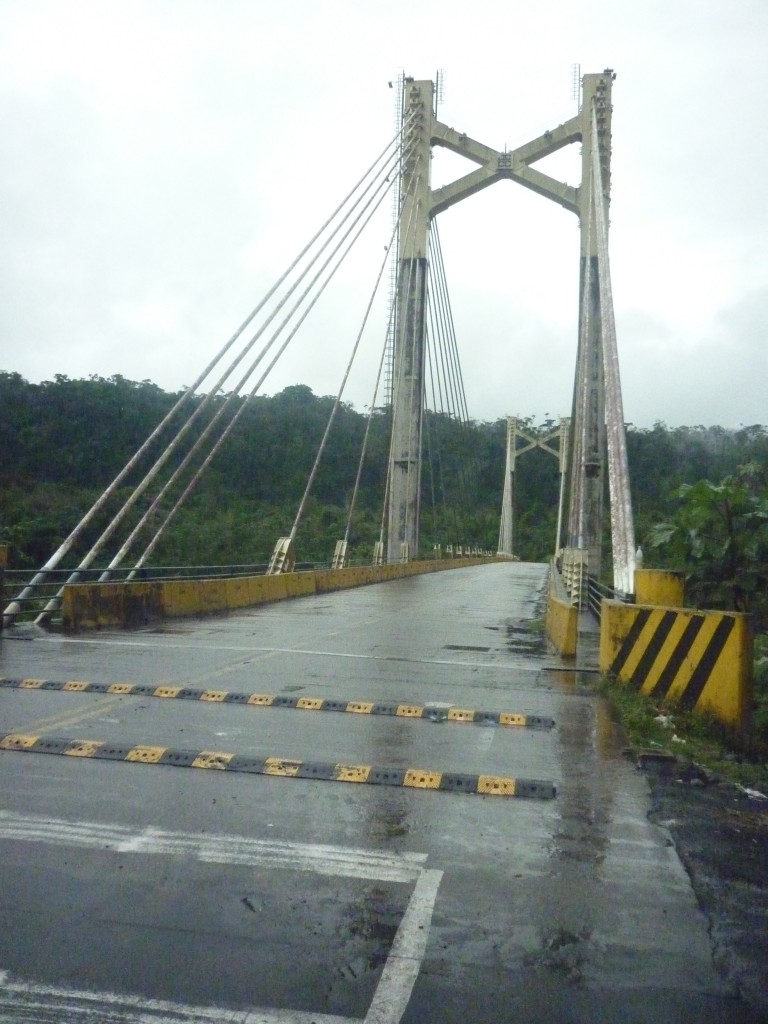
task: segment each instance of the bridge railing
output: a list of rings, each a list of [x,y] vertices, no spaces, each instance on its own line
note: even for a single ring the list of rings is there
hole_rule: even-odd
[[[18,599],[18,595],[22,593],[35,575],[35,569],[5,569],[2,602],[11,601],[19,606],[18,612],[13,618],[18,622],[33,622],[52,599],[56,598],[63,586],[69,582],[76,570],[70,568],[49,570],[44,581],[35,585],[34,593],[25,598]],[[265,574],[267,563],[236,564],[196,566],[164,566],[144,567],[135,571],[129,568],[110,569],[108,582],[117,583],[126,582],[133,571],[132,579],[138,581],[191,580],[244,577]],[[77,571],[76,583],[97,583],[105,570],[103,566]],[[328,565],[308,562],[300,564],[297,568],[306,569],[324,568]]]
[[[561,572],[563,584],[572,604],[581,609],[584,605],[586,597],[586,587],[588,555],[585,549],[567,547],[562,550],[559,567]]]
[[[135,570],[128,567],[110,569],[107,580],[100,580],[105,571],[104,566],[80,570],[69,568],[49,570],[44,581],[35,585],[34,591],[29,597],[18,598],[36,574],[34,569],[2,569],[4,578],[0,599],[0,613],[9,601],[15,605],[13,622],[33,622],[70,581],[79,584],[145,582],[191,581],[247,578],[266,575],[269,562],[208,565],[147,566]],[[334,567],[330,559],[322,561],[297,561],[292,569],[296,572],[329,570]],[[347,560],[347,568],[362,568],[372,563],[363,556]],[[443,558],[441,551],[427,554],[426,560]],[[471,558],[470,550],[468,546],[462,556]]]
[[[586,578],[586,610],[590,612],[599,623],[601,619],[601,605],[603,599],[619,601],[630,604],[633,600],[633,595],[626,594],[602,582],[589,574]]]
[[[588,554],[586,550],[574,548],[564,548],[561,555],[560,564],[563,584],[572,604],[580,610],[590,612],[599,622],[601,615],[601,601],[607,599],[628,602],[632,600],[632,595],[626,594],[603,582],[588,572]]]

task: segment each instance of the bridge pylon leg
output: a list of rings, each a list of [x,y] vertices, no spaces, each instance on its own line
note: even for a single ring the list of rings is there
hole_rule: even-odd
[[[425,380],[426,316],[427,296],[431,139],[434,83],[406,78],[403,83],[403,122],[405,126],[402,143],[401,182],[402,203],[399,218],[397,294],[393,375],[393,415],[389,475],[387,561],[393,563],[401,561],[404,545],[412,558],[418,557],[422,434]]]
[[[585,551],[590,573],[599,577],[601,571],[606,450],[604,354],[602,340],[602,315],[599,279],[596,213],[589,184],[592,179],[593,146],[598,146],[605,173],[606,190],[610,179],[611,134],[611,73],[583,75],[583,99],[581,111],[582,169],[582,186],[579,191],[580,249],[579,332],[572,414],[571,482],[567,546]],[[593,139],[592,114],[594,102],[599,102],[601,111],[598,138]]]

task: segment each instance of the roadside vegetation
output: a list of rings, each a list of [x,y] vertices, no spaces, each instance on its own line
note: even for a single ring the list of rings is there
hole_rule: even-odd
[[[768,758],[768,427],[670,427],[658,422],[652,429],[629,426],[627,438],[637,536],[647,565],[685,571],[687,601],[695,607],[739,610],[751,615],[755,634],[755,706],[751,733],[738,739],[725,736],[712,724],[673,714],[675,745],[740,774]],[[8,544],[10,569],[33,569],[43,564],[179,398],[148,381],[135,382],[119,377],[73,380],[63,376],[35,385],[14,373],[0,373],[0,543]],[[268,562],[276,540],[290,530],[334,400],[297,384],[273,396],[251,399],[235,429],[154,554],[153,565],[221,565]],[[426,417],[421,530],[424,553],[435,545],[461,544],[496,550],[505,458],[506,421],[458,423],[442,414]],[[329,563],[335,541],[344,534],[367,416],[345,403],[338,414],[296,542],[298,561]],[[537,448],[518,459],[515,480],[514,549],[522,560],[547,561],[553,552],[559,488],[557,459]],[[371,420],[370,439],[349,540],[353,561],[368,563],[380,530],[388,445],[388,412],[376,409]],[[625,691],[612,694],[632,741],[672,745],[669,728],[659,722],[671,709],[650,707]],[[553,419],[537,425],[531,418],[520,420],[525,432],[542,437],[557,429]],[[103,524],[95,521],[86,541],[93,541]],[[211,416],[226,396],[220,395],[206,415]],[[207,416],[201,416],[193,438],[203,429]]]
[[[61,375],[37,385],[14,373],[0,373],[0,543],[9,543],[12,569],[41,565],[179,398],[148,381],[134,382],[119,376],[73,380]],[[315,395],[307,386],[294,385],[277,394],[253,399],[156,553],[153,564],[222,564],[267,561],[276,541],[291,526],[334,399]],[[496,550],[505,458],[506,420],[461,424],[443,415],[429,414],[426,425],[422,501],[422,548],[428,552],[433,544],[469,544]],[[668,427],[658,423],[652,428],[628,427],[628,445],[638,540],[646,553],[646,564],[670,558],[672,551],[651,548],[650,533],[657,523],[670,521],[679,505],[678,488],[705,480],[719,481],[746,465],[768,466],[768,427],[752,426],[734,432],[718,427]],[[333,537],[342,535],[368,415],[344,404],[336,419],[296,543],[300,560],[330,560]],[[557,459],[537,448],[517,460],[513,545],[522,560],[547,561],[553,552],[559,488]],[[379,532],[388,445],[388,414],[378,409],[373,417],[352,535],[353,557],[367,561]],[[531,418],[520,420],[525,431],[542,437],[558,427],[553,419],[536,425]],[[212,415],[226,396],[222,395],[207,413]]]
[[[762,654],[762,666],[756,656],[755,685],[756,693],[762,694],[762,700],[755,702],[762,711],[756,710],[751,727],[744,735],[727,729],[715,719],[688,712],[682,712],[673,706],[655,704],[626,686],[607,679],[600,680],[599,690],[610,702],[625,733],[628,745],[634,755],[671,753],[681,764],[701,767],[712,780],[727,780],[768,795],[768,746],[764,714],[768,689],[768,659]],[[765,653],[768,649],[764,633],[759,645]]]
[[[715,483],[706,478],[675,489],[675,503],[666,518],[654,524],[647,534],[647,545],[653,563],[683,570],[686,575],[686,603],[695,608],[741,611],[751,617],[754,636],[754,698],[751,721],[745,733],[732,733],[712,719],[678,711],[675,707],[656,706],[617,683],[603,682],[603,689],[617,709],[633,748],[666,749],[743,785],[755,787],[768,794],[768,461],[751,459]]]

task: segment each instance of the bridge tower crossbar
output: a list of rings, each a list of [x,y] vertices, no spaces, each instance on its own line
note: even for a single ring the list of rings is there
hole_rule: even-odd
[[[411,117],[403,136],[396,340],[394,355],[393,418],[388,515],[388,561],[417,556],[426,329],[425,320],[428,239],[431,220],[454,204],[502,179],[518,183],[577,215],[580,225],[580,292],[579,333],[572,406],[566,546],[583,552],[590,573],[599,576],[602,564],[603,504],[607,473],[610,492],[614,585],[625,593],[631,591],[634,572],[634,536],[608,259],[608,205],[610,198],[611,131],[613,70],[582,76],[582,104],[576,116],[511,151],[499,151],[439,121],[434,111],[434,83],[403,78],[402,118]],[[581,143],[583,177],[578,188],[561,182],[532,165],[572,143]],[[476,164],[475,169],[432,191],[429,176],[431,148],[437,144]]]

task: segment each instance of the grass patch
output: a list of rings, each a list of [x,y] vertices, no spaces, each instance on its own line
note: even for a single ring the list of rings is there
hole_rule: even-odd
[[[630,687],[608,679],[601,679],[597,686],[598,691],[610,702],[632,748],[639,750],[666,750],[682,760],[690,761],[727,780],[768,793],[768,749],[764,728],[758,728],[757,720],[761,705],[757,700],[752,730],[746,735],[737,735],[712,717],[681,711],[672,706],[660,706],[633,691]]]

